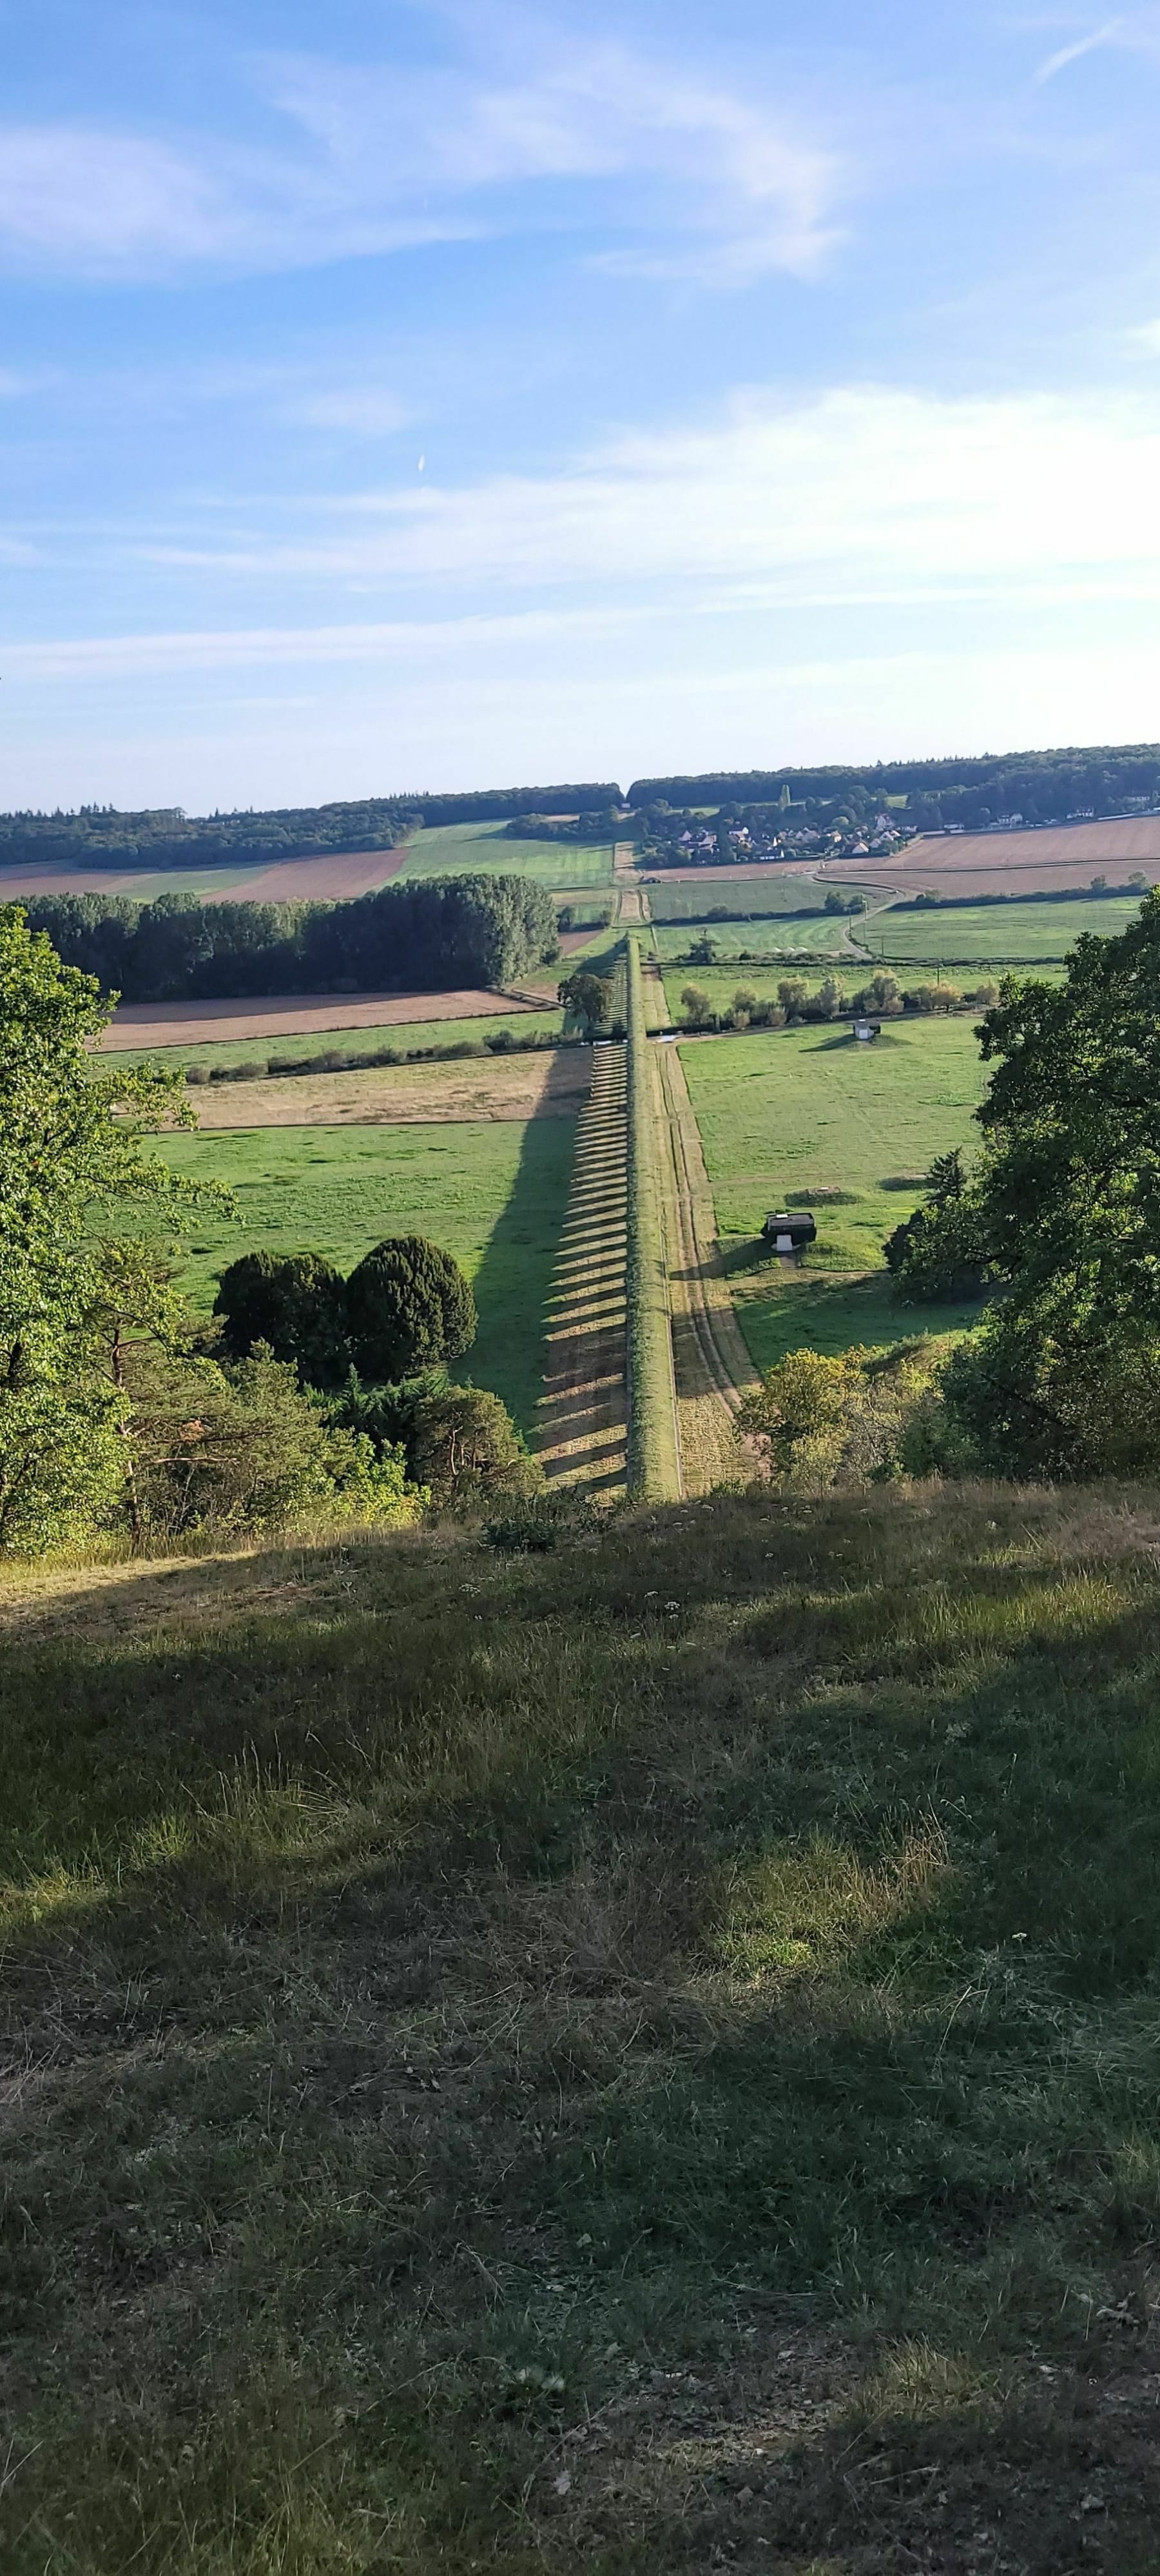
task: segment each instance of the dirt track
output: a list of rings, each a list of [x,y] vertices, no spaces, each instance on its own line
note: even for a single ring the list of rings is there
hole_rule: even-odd
[[[190,1094],[203,1130],[251,1129],[260,1127],[505,1120],[574,1115],[590,1087],[590,1051],[585,1047],[569,1048],[450,1064],[423,1064],[387,1069],[205,1085]]]
[[[717,1243],[715,1212],[698,1129],[677,1046],[662,1042],[652,1049],[659,1076],[658,1167],[661,1177],[668,1262],[682,1480],[686,1493],[704,1493],[721,1480],[750,1472],[752,1465],[733,1421],[741,1395],[756,1385],[757,1379],[735,1317]],[[646,965],[646,1006],[649,996],[649,973]]]
[[[527,1005],[490,990],[461,990],[429,994],[275,996],[261,1001],[200,1001],[129,1005],[120,1009],[98,1043],[106,1050],[181,1047],[218,1042],[320,1035],[331,1031],[399,1025],[479,1016],[514,1015]]]

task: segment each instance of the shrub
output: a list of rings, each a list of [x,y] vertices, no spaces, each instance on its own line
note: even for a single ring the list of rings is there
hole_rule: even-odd
[[[432,1504],[440,1510],[461,1511],[502,1496],[528,1500],[542,1489],[543,1473],[538,1461],[529,1456],[521,1435],[500,1399],[489,1391],[448,1382],[440,1389],[422,1395],[414,1406],[407,1446],[408,1463],[413,1480],[428,1490]]]
[[[395,1382],[433,1364],[458,1357],[476,1339],[477,1317],[471,1287],[453,1256],[423,1237],[411,1235],[386,1239],[368,1253],[346,1282],[346,1311],[351,1353],[360,1375],[373,1382]]]
[[[155,1349],[136,1352],[129,1381],[131,1471],[122,1503],[137,1545],[171,1543],[199,1530],[259,1530],[317,1514],[391,1523],[410,1518],[421,1499],[407,1484],[402,1450],[385,1449],[377,1455],[369,1440],[327,1422],[316,1399],[301,1390],[294,1366],[275,1360],[267,1348],[224,1368],[205,1358],[167,1354]]]
[[[213,1312],[220,1320],[224,1348],[232,1359],[247,1358],[260,1343],[280,1362],[293,1362],[302,1382],[320,1386],[337,1384],[347,1364],[345,1285],[339,1271],[319,1254],[279,1255],[262,1250],[241,1256],[222,1273]]]

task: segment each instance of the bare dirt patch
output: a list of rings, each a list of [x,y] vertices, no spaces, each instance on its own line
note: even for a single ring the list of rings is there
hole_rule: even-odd
[[[250,1129],[259,1127],[509,1120],[572,1115],[590,1087],[590,1050],[581,1046],[468,1063],[430,1064],[219,1085],[198,1095],[199,1126],[205,1130]]]
[[[274,1040],[352,1028],[389,1026],[513,1013],[526,1005],[493,991],[460,990],[433,994],[340,995],[326,994],[277,996],[256,1002],[210,1000],[123,1006],[98,1042],[106,1050],[177,1047],[269,1037]]]

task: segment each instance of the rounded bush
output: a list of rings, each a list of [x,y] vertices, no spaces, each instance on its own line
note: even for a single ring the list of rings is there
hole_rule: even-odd
[[[346,1293],[348,1331],[354,1363],[361,1377],[375,1383],[395,1382],[439,1362],[457,1358],[476,1339],[477,1315],[471,1288],[454,1257],[423,1237],[412,1235],[386,1239],[369,1252],[348,1279]]]

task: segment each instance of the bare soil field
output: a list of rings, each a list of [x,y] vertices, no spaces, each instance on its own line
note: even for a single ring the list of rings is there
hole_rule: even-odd
[[[491,1058],[479,1063],[431,1064],[218,1085],[196,1096],[201,1131],[279,1127],[471,1122],[573,1116],[588,1093],[591,1074],[591,1050],[580,1046],[534,1054]]]
[[[1087,884],[1096,872],[1116,880],[1139,868],[1153,882],[1160,882],[1160,819],[1159,815],[997,834],[923,837],[875,868],[860,860],[837,860],[826,863],[825,881],[896,886],[916,891],[923,888],[960,895],[1065,890]]]
[[[205,901],[251,901],[332,900],[352,897],[377,889],[398,875],[410,853],[405,847],[371,852],[320,853],[261,867],[243,859],[197,868],[72,868],[51,862],[29,866],[0,867],[0,902],[73,894],[122,895],[148,902],[163,892],[193,892]]]
[[[327,901],[358,896],[381,888],[400,873],[410,853],[406,846],[386,850],[319,854],[279,862],[252,872],[234,891],[234,899],[273,901]]]
[[[328,994],[276,996],[257,1001],[188,1000],[167,1004],[126,1005],[119,1009],[98,1043],[105,1050],[182,1048],[209,1043],[320,1034],[332,1031],[500,1015],[529,1006],[492,991],[459,990],[435,994],[343,995]]]

